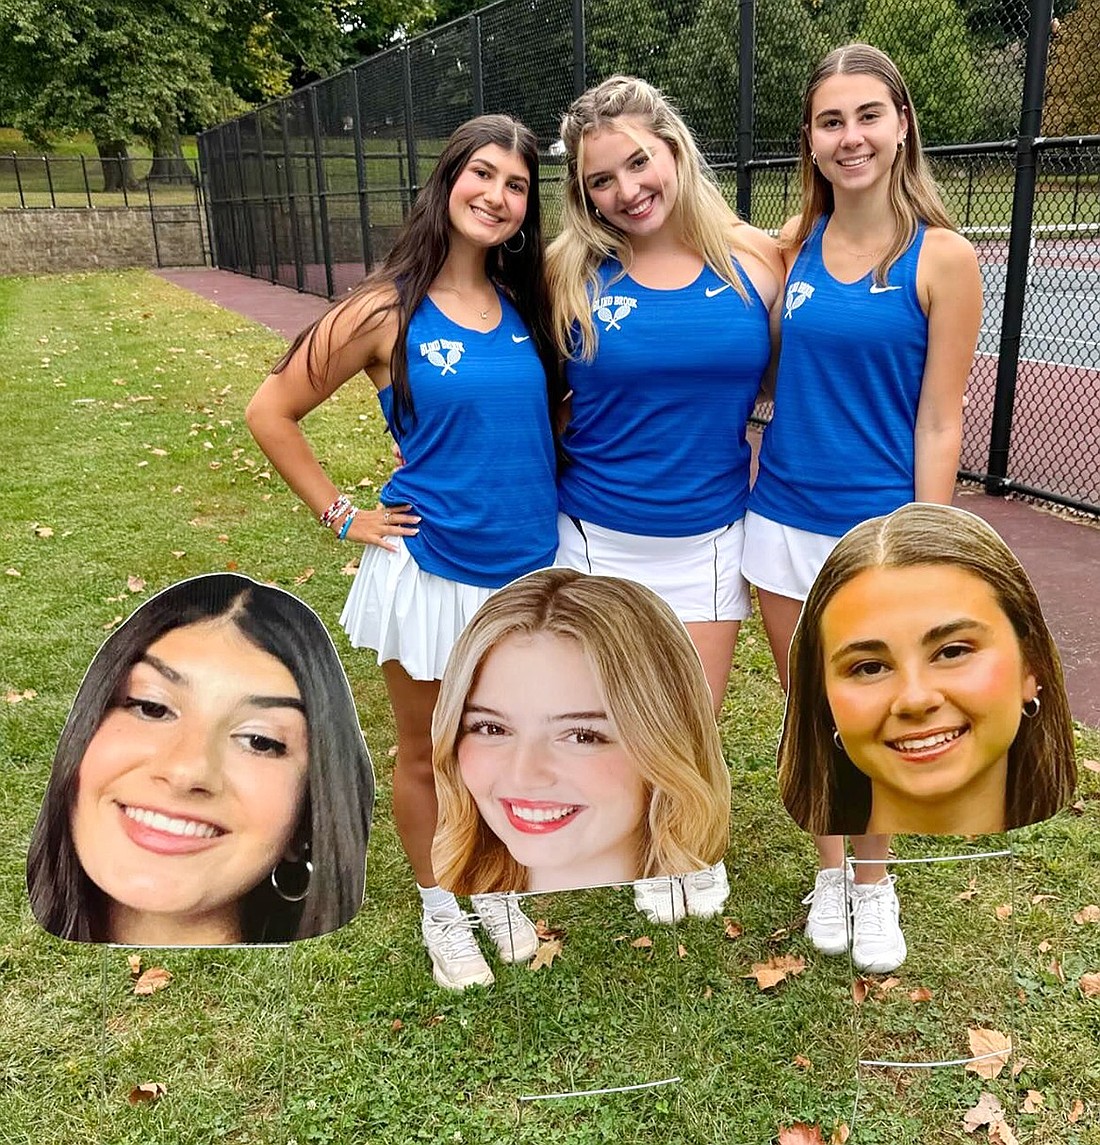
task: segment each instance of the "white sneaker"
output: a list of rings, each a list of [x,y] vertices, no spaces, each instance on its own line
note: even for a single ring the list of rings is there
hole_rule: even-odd
[[[853,925],[852,961],[859,970],[872,973],[885,973],[895,970],[906,958],[907,946],[899,924],[899,904],[894,887],[896,876],[888,876],[878,882],[865,885],[854,884],[850,887]]]
[[[724,862],[721,860],[711,867],[684,875],[682,879],[683,890],[687,913],[693,917],[710,918],[720,913],[729,895],[730,888]]]
[[[472,896],[471,903],[481,923],[498,949],[501,959],[508,963],[525,962],[532,958],[538,950],[539,940],[535,926],[520,908],[519,901],[515,894],[493,893]]]
[[[811,906],[805,927],[805,934],[817,950],[828,955],[838,955],[848,952],[851,928],[845,891],[845,883],[850,887],[848,868],[823,868],[817,872],[814,889],[802,899],[802,904]]]
[[[422,936],[433,965],[433,977],[438,984],[446,989],[461,990],[473,984],[489,985],[493,983],[494,977],[477,944],[473,933],[478,924],[476,915],[447,911],[424,912],[422,920]]]
[[[653,923],[672,924],[684,918],[686,911],[684,889],[680,878],[673,876],[659,876],[633,882],[635,908]]]

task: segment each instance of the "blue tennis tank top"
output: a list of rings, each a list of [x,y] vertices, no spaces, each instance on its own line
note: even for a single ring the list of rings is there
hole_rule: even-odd
[[[528,332],[514,306],[501,294],[502,318],[496,329],[483,333],[453,323],[427,296],[413,314],[407,337],[408,373],[416,417],[403,417],[403,433],[394,430],[392,387],[377,394],[384,416],[406,459],[379,493],[384,504],[410,503],[422,518],[418,534],[404,539],[419,568],[442,577],[480,587],[497,588],[526,573],[552,565],[557,548],[555,455],[548,409],[545,371]]]
[[[599,343],[593,362],[569,361],[566,378],[573,391],[571,421],[562,442],[569,460],[559,476],[559,502],[562,512],[620,532],[661,537],[689,536],[727,525],[743,517],[748,494],[750,454],[745,431],[770,354],[767,308],[742,271],[749,302],[705,265],[696,279],[685,288],[665,290],[647,288],[624,275],[620,263],[609,260],[601,269],[601,290],[591,305]]]
[[[777,523],[837,537],[864,520],[890,512],[914,499],[914,432],[927,351],[928,321],[920,306],[916,285],[917,265],[926,227],[922,222],[912,243],[890,269],[886,285],[875,284],[871,272],[854,283],[840,283],[824,268],[821,246],[828,215],[821,217],[803,244],[788,278],[782,316],[774,417],[764,431],[757,478],[749,500],[749,509]]]

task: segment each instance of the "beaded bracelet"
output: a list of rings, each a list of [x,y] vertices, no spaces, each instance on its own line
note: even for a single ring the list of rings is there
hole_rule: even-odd
[[[340,494],[328,508],[320,515],[319,522],[324,528],[329,528],[352,507],[351,499],[345,494]]]
[[[345,540],[347,534],[353,521],[358,513],[358,508],[352,507],[348,513],[337,535],[337,539],[341,541]]]

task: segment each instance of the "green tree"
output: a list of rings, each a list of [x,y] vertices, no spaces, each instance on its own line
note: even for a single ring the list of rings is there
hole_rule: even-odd
[[[1053,39],[1048,75],[1047,98],[1043,119],[1043,133],[1050,136],[1100,133],[1100,2],[1096,0],[1080,0],[1076,9],[1060,22]]]
[[[882,49],[895,61],[908,85],[918,112],[925,143],[956,143],[973,140],[979,124],[979,106],[983,93],[983,85],[974,62],[965,20],[955,0],[920,0],[909,5],[891,4],[869,5],[860,32],[860,38]]]

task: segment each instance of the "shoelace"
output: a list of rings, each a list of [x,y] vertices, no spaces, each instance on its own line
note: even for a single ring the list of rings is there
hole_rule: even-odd
[[[718,879],[712,867],[698,871],[689,873],[684,879],[685,884],[689,882],[693,889],[702,890],[708,890],[713,888],[718,885]]]
[[[448,916],[441,917],[434,915],[429,916],[429,921],[439,929],[439,943],[448,958],[453,958],[464,955],[468,956],[481,955],[473,936],[473,932],[480,923],[476,915],[462,913],[454,917]]]
[[[833,908],[833,912],[838,917],[843,917],[844,911],[844,889],[841,876],[836,876],[824,882],[820,888],[816,887],[808,892],[801,901],[803,905],[811,905],[816,901],[814,896],[821,892],[821,897]]]
[[[889,882],[874,884],[854,897],[854,914],[858,916],[861,933],[866,934],[869,930],[878,935],[885,934],[888,927],[887,916],[892,913],[893,883],[892,878]]]
[[[517,901],[509,899],[498,900],[488,905],[481,903],[481,922],[492,940],[499,945],[503,942],[512,940],[519,930],[530,924],[528,919],[523,914]]]

